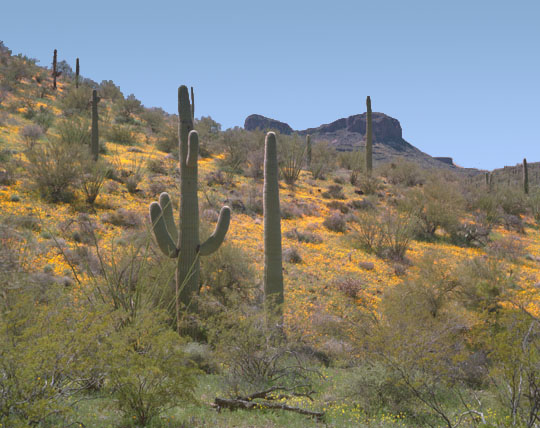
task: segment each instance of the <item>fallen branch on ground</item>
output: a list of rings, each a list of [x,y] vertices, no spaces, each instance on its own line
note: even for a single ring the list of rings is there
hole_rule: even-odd
[[[324,412],[320,412],[289,406],[283,403],[278,403],[267,401],[261,401],[257,402],[246,400],[240,398],[232,399],[227,399],[216,397],[213,405],[219,412],[223,407],[231,410],[244,409],[248,410],[261,409],[275,409],[294,412],[308,416],[315,417],[318,421],[322,420],[324,416]]]

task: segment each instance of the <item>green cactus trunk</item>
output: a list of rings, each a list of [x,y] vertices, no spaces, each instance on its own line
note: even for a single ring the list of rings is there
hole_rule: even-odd
[[[311,139],[310,135],[307,135],[306,138],[306,163],[308,168],[312,167],[311,166],[312,158],[312,146]]]
[[[98,117],[98,103],[100,99],[97,95],[97,90],[94,89],[92,92],[92,115],[91,138],[91,152],[93,160],[97,162],[99,155],[99,140]]]
[[[524,193],[527,194],[529,193],[529,187],[528,168],[527,161],[524,157],[523,162],[523,183]]]
[[[77,58],[76,61],[76,67],[75,84],[76,88],[80,87],[79,86],[79,81],[80,69],[79,58]]]
[[[52,63],[53,69],[52,73],[53,81],[53,89],[57,89],[57,78],[59,74],[58,75],[57,68],[57,51],[55,48],[53,56],[53,65]]]
[[[366,174],[371,177],[373,164],[372,161],[372,155],[373,149],[372,144],[372,116],[371,103],[370,96],[367,96],[366,101],[367,112],[366,115],[366,151],[365,149],[366,157]]]
[[[272,131],[266,134],[265,147],[264,170],[264,198],[263,202],[264,218],[264,246],[265,254],[264,277],[264,288],[265,298],[267,302],[267,316],[273,319],[277,317],[277,321],[281,323],[282,315],[282,305],[284,301],[284,295],[282,263],[281,220],[279,194],[277,149],[276,136]]]
[[[225,206],[221,210],[215,231],[202,245],[199,240],[199,213],[197,189],[198,185],[198,133],[193,130],[193,119],[187,86],[180,86],[178,93],[179,125],[180,183],[180,209],[178,229],[175,225],[170,197],[167,193],[161,194],[159,203],[155,202],[150,205],[150,212],[155,236],[159,246],[163,253],[170,257],[178,259],[176,273],[176,284],[175,288],[176,312],[178,332],[194,335],[195,331],[192,327],[184,324],[187,320],[182,320],[181,314],[187,311],[195,312],[197,308],[193,299],[199,292],[200,256],[210,255],[221,246],[229,227],[231,214],[230,208]]]

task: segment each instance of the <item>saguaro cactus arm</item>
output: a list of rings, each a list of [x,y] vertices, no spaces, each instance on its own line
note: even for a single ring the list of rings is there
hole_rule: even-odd
[[[199,147],[198,132],[194,130],[189,132],[188,141],[188,150],[186,163],[187,167],[193,168],[197,166]]]
[[[229,228],[231,215],[231,211],[229,207],[223,206],[221,210],[216,227],[213,233],[200,247],[199,251],[200,255],[204,256],[209,255],[216,251],[221,245]]]
[[[174,258],[178,257],[178,250],[167,228],[162,208],[159,203],[153,202],[150,206],[150,213],[153,231],[157,242],[162,252],[169,257]]]
[[[173,214],[172,203],[169,194],[164,192],[160,195],[159,202],[159,206],[160,206],[167,230],[173,242],[176,243],[178,242],[178,231],[175,222]]]

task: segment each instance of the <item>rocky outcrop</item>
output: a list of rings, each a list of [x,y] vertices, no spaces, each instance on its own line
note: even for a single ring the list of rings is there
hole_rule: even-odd
[[[329,124],[325,124],[315,128],[311,128],[303,131],[299,131],[300,134],[327,134],[342,131],[361,134],[363,137],[366,132],[366,113],[346,117],[339,119]],[[402,131],[401,126],[398,120],[383,113],[372,112],[373,134],[373,141],[382,143],[389,142],[400,142],[402,139]]]
[[[278,121],[274,119],[268,118],[261,115],[254,114],[247,117],[244,124],[244,129],[251,131],[255,130],[270,131],[278,131],[279,133],[289,135],[293,133],[293,129],[286,123]]]
[[[434,157],[434,159],[449,165],[454,165],[452,157]]]

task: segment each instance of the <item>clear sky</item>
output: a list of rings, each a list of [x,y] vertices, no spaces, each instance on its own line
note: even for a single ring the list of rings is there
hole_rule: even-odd
[[[175,0],[42,1],[3,0],[0,9],[0,39],[15,52],[39,59],[41,65],[50,65],[53,49],[73,66],[76,57],[80,57],[82,74],[96,81],[112,79],[126,95],[133,92],[146,106],[159,106],[170,112],[176,112],[176,89],[180,83],[195,87],[196,116],[211,116],[225,127],[243,126],[246,115],[257,113],[289,123],[295,129],[305,129],[365,111],[365,96],[371,96],[374,111],[383,112],[400,120],[405,140],[433,156],[452,156],[458,164],[469,167],[492,168],[516,164],[526,157],[531,162],[540,160],[540,0],[335,0],[331,1],[305,0]]]

